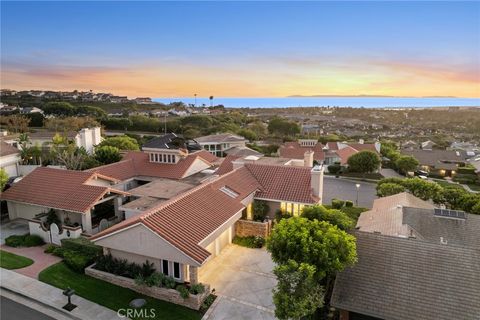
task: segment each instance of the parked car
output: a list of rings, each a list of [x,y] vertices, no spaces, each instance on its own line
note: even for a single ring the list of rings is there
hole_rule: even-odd
[[[415,176],[419,176],[419,177],[421,176],[428,177],[429,173],[426,171],[422,170],[418,170],[415,172]]]

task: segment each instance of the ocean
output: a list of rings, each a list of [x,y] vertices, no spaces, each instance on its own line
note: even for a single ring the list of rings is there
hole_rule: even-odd
[[[447,97],[421,98],[374,97],[295,97],[273,98],[231,98],[219,97],[213,99],[213,104],[217,105],[221,104],[228,108],[274,108],[297,107],[350,107],[359,108],[363,107],[368,108],[405,108],[440,107],[460,106],[463,107],[480,107],[480,98],[451,98]],[[167,103],[181,101],[187,104],[195,104],[195,97],[180,97],[178,98],[154,98],[153,100],[158,102]],[[208,97],[197,97],[196,105],[200,106],[204,104],[209,107],[210,101]]]

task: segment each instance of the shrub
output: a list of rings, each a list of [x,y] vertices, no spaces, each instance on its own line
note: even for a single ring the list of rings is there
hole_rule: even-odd
[[[195,284],[191,285],[190,289],[190,293],[195,294],[193,295],[204,293],[205,291],[205,286],[201,283],[197,283],[199,284]]]
[[[277,223],[281,221],[283,219],[291,217],[292,216],[288,213],[280,209],[277,209],[275,213],[275,220]]]
[[[61,247],[56,247],[52,252],[53,255],[56,256],[63,258],[64,256],[64,249]]]
[[[47,253],[52,254],[57,247],[57,246],[50,244],[45,248],[44,253]]]
[[[254,200],[253,203],[252,208],[253,206],[253,219],[256,221],[264,221],[267,214],[269,210],[269,206],[268,205],[265,201],[259,200]]]
[[[180,294],[180,295],[183,299],[187,299],[190,295],[190,293],[188,289],[183,285],[178,285],[176,288],[176,289]]]
[[[328,172],[336,175],[340,173],[342,168],[341,167],[339,164],[333,164],[328,166]]]
[[[212,294],[211,294],[206,298],[205,299],[203,303],[202,302],[201,310],[204,311],[208,310],[211,305],[212,305],[216,298],[216,296]]]
[[[61,226],[61,222],[56,213],[55,210],[51,209],[48,212],[48,214],[46,220],[46,224],[49,226],[54,223],[60,228]]]
[[[167,288],[174,289],[176,285],[176,282],[173,277],[169,276],[165,276],[163,279],[163,286],[165,286]]]
[[[82,255],[77,252],[69,250],[65,250],[63,254],[64,254],[64,260],[67,266],[71,268],[74,271],[79,273],[83,273],[85,268],[88,266],[91,261],[91,259],[87,256]]]
[[[161,274],[163,273],[153,272],[150,276],[146,277],[141,273],[137,274],[134,278],[136,284],[141,285],[145,285],[149,287],[156,286],[161,286],[165,275]]]
[[[30,235],[26,234],[28,235],[14,235],[10,236],[5,239],[5,243],[7,246],[14,247],[29,247],[43,245],[44,243],[43,239],[40,236],[36,235]]]
[[[150,263],[147,259],[146,262],[142,264],[141,272],[144,277],[148,277],[150,276],[156,271],[153,263]]]
[[[95,258],[102,255],[102,247],[96,245],[87,239],[81,237],[74,239],[62,239],[61,242],[64,249],[73,251],[78,252],[86,256],[93,258]]]
[[[336,209],[340,209],[345,205],[345,201],[338,199],[332,199],[332,208]]]
[[[235,236],[232,242],[235,244],[246,247],[251,248],[261,248],[263,247],[265,243],[265,239],[263,237],[255,236],[243,237]]]

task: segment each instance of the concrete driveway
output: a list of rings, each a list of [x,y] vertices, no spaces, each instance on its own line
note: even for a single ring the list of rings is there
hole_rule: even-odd
[[[241,247],[233,244],[228,246],[222,251],[220,255],[208,263],[200,270],[199,277],[201,282],[208,283],[218,296],[217,299],[203,319],[230,319],[275,319],[274,314],[274,307],[272,299],[272,290],[276,284],[276,277],[272,272],[274,265],[268,252],[264,249],[253,249]]]
[[[337,198],[335,199],[350,200],[356,203],[356,192],[357,194],[356,183],[360,184],[360,187],[358,191],[358,205],[361,207],[371,208],[375,199],[377,198],[376,193],[376,184],[362,181],[355,181],[326,175],[324,176],[323,199],[323,204],[331,204],[332,199]]]
[[[0,228],[0,245],[4,244],[6,238],[12,235],[21,235],[28,234],[29,232],[28,222],[24,220],[19,219],[17,220],[9,221],[4,223],[4,222],[1,223]]]

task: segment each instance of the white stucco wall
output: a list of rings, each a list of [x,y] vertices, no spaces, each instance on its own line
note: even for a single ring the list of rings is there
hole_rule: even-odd
[[[10,221],[11,220],[19,218],[27,219],[31,219],[36,215],[43,212],[46,212],[50,209],[45,207],[39,206],[26,204],[13,202],[11,201],[7,201],[7,205],[9,214]]]
[[[18,176],[18,164],[20,160],[20,158],[18,154],[11,154],[13,155],[9,155],[2,157],[0,157],[0,168],[4,169],[10,178],[11,177]]]
[[[184,176],[185,177],[187,177],[194,174],[202,171],[211,167],[208,164],[201,160],[197,158],[186,172]]]

